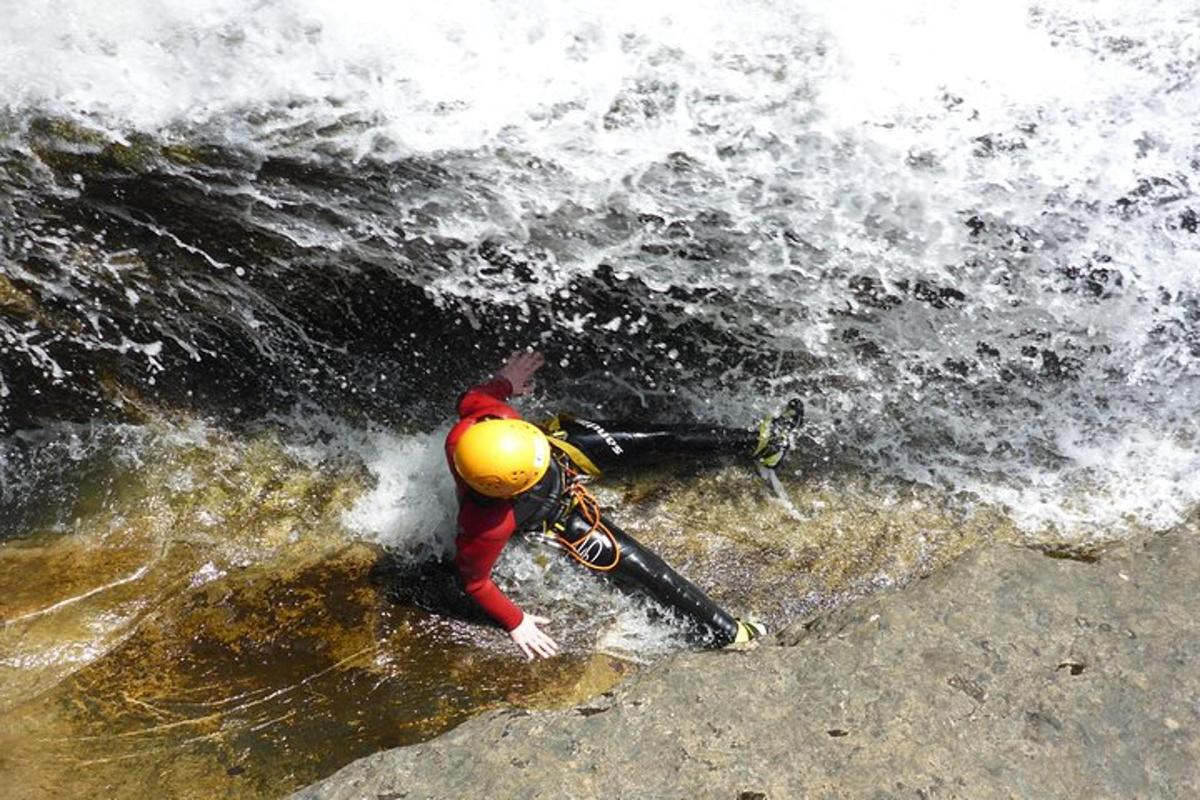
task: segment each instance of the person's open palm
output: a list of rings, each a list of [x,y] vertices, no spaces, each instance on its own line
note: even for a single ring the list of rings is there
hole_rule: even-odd
[[[533,376],[544,363],[544,357],[537,351],[517,351],[510,355],[499,371],[498,375],[507,379],[512,386],[514,396],[526,394],[533,388]]]
[[[510,636],[513,641],[524,654],[528,660],[533,660],[536,655],[546,659],[558,654],[558,646],[556,642],[537,626],[549,623],[548,618],[537,616],[525,615],[519,625],[510,632]]]

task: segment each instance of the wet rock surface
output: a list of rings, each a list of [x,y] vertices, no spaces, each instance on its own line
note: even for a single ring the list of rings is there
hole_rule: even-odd
[[[1192,528],[1124,544],[1088,561],[1053,557],[1028,549],[997,545],[977,551],[928,578],[784,630],[769,644],[748,653],[684,654],[647,671],[616,690],[571,710],[546,712],[502,711],[479,717],[432,741],[363,758],[294,798],[421,798],[480,797],[777,798],[1200,797],[1200,621],[1195,614],[1196,575],[1200,574],[1200,544]]]

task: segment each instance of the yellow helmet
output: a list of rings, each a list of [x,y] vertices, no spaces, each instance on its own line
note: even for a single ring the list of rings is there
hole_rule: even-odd
[[[472,489],[487,496],[499,498],[510,498],[535,486],[548,470],[550,461],[550,445],[544,433],[532,424],[521,420],[501,419],[488,419],[470,426],[462,435],[455,447],[453,458],[455,468],[459,475]]]

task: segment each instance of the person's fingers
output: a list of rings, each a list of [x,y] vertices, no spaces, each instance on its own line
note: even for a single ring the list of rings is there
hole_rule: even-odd
[[[548,645],[546,640],[544,638],[537,641],[535,645],[535,648],[540,655],[544,658],[550,658],[556,654],[556,650]]]
[[[527,615],[526,618],[536,624],[547,624],[550,622],[549,618],[533,615]]]
[[[557,650],[558,646],[557,642],[552,638],[543,632],[541,635],[543,640],[551,647]]]
[[[517,644],[528,660],[531,661],[535,658],[531,651],[530,646],[524,642],[518,642]]]

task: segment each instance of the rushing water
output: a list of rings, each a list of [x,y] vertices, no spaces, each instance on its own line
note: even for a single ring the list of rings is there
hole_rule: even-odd
[[[538,346],[550,360],[529,414],[565,407],[604,414],[745,424],[799,393],[812,417],[803,451],[782,477],[782,498],[739,464],[715,471],[690,465],[607,487],[630,527],[728,604],[778,622],[935,568],[979,540],[1000,537],[1079,552],[1138,530],[1167,528],[1196,513],[1200,492],[1200,199],[1200,8],[1187,0],[1013,3],[899,2],[868,9],[831,1],[674,4],[262,2],[0,3],[0,618],[0,708],[7,718],[0,776],[37,794],[135,793],[140,780],[172,763],[163,793],[271,795],[381,746],[428,736],[477,709],[534,695],[546,703],[602,688],[634,662],[680,646],[669,626],[528,548],[510,547],[499,574],[522,602],[551,609],[571,659],[552,671],[516,671],[500,636],[450,616],[431,563],[448,550],[453,499],[437,448],[455,393],[517,346]]]

